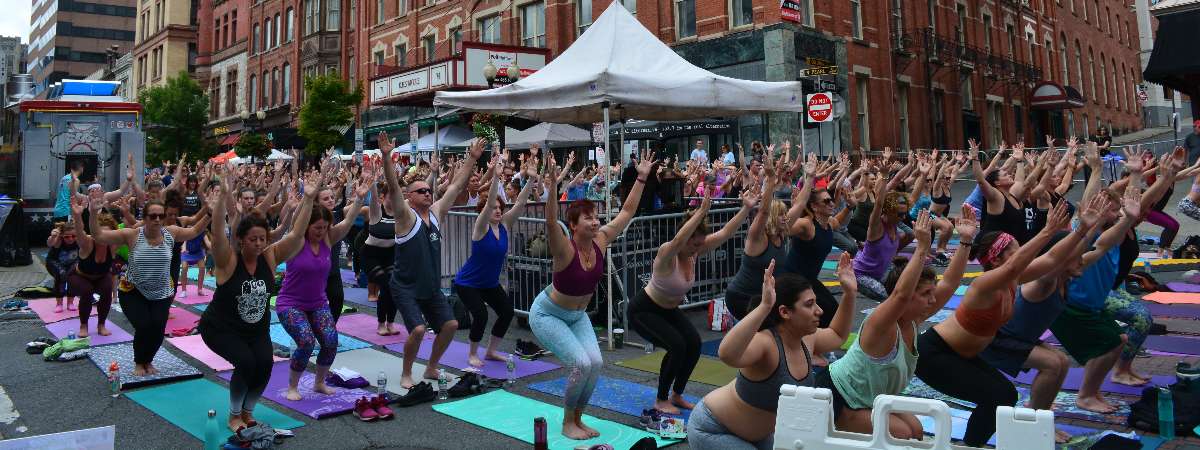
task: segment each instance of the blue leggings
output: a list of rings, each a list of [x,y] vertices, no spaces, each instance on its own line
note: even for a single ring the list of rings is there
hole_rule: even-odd
[[[530,311],[529,318],[530,326],[536,338],[567,367],[568,379],[564,399],[565,406],[570,409],[582,408],[586,406],[595,389],[603,362],[596,336],[590,320],[583,310],[567,310],[554,303],[549,297],[548,288],[536,297]]]
[[[1148,331],[1153,322],[1152,315],[1142,300],[1121,289],[1113,289],[1105,301],[1105,311],[1115,319],[1126,325],[1122,329],[1129,339],[1122,349],[1121,359],[1125,361],[1133,360],[1142,346],[1148,335]]]
[[[291,356],[290,369],[297,372],[305,370],[316,345],[320,344],[317,360],[317,365],[327,367],[332,365],[338,348],[338,336],[333,318],[328,306],[322,306],[316,310],[308,312],[292,307],[279,308],[277,311],[281,324],[297,344]]]

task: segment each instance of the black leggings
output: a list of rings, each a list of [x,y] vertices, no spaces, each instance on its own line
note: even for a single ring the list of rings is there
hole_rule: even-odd
[[[364,270],[370,282],[379,287],[376,308],[377,319],[379,323],[395,323],[396,311],[390,286],[394,248],[390,247],[385,248],[368,245],[364,245],[361,250],[364,263]]]
[[[833,295],[823,283],[817,279],[811,279],[810,283],[816,297],[816,302],[823,312],[819,318],[819,327],[824,328],[828,328],[839,306]]]
[[[664,348],[667,353],[663,358],[660,370],[657,396],[658,400],[666,400],[668,396],[668,389],[672,388],[675,393],[682,394],[687,382],[699,359],[701,341],[698,333],[679,308],[665,309],[656,304],[643,289],[638,292],[628,305],[627,316],[632,329],[655,345]]]
[[[272,344],[267,333],[249,336],[208,325],[203,319],[198,328],[203,341],[213,352],[230,362],[234,368],[230,383],[230,414],[235,415],[245,412],[252,412],[257,402],[261,397],[268,383],[273,365]]]
[[[344,302],[344,291],[340,268],[335,267],[330,270],[330,274],[327,281],[326,294],[330,310],[335,324],[342,313]]]
[[[111,309],[113,285],[113,275],[108,271],[96,276],[82,274],[74,270],[67,278],[70,294],[79,297],[78,307],[81,326],[86,328],[93,305],[93,294],[98,295],[99,299],[96,304],[98,318],[97,323],[99,327],[104,325]]]
[[[920,335],[917,341],[917,349],[920,356],[916,369],[916,375],[928,385],[945,394],[977,404],[969,420],[963,440],[967,446],[982,447],[996,432],[996,407],[1001,406],[1014,406],[1018,397],[1013,384],[997,370],[977,356],[966,360],[949,346],[935,330],[931,328]]]
[[[135,288],[128,292],[119,292],[118,298],[122,311],[134,328],[133,348],[134,352],[134,363],[139,364],[147,364],[152,362],[164,339],[164,333],[170,309],[174,296],[156,300],[149,300]]]
[[[495,287],[482,289],[453,284],[454,289],[460,299],[468,309],[472,317],[469,335],[470,341],[476,343],[481,342],[488,319],[487,307],[491,307],[498,317],[493,325],[491,335],[496,338],[504,338],[514,316],[514,309],[503,288],[499,285]]]

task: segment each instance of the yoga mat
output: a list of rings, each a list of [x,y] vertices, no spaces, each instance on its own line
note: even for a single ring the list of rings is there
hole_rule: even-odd
[[[1174,291],[1178,293],[1200,293],[1200,285],[1182,282],[1167,282],[1167,287]]]
[[[701,353],[715,358],[719,358],[718,352],[720,344],[723,339],[715,339],[711,340],[702,342],[701,347]]]
[[[1144,388],[1152,385],[1163,386],[1167,386],[1175,382],[1175,376],[1154,375],[1148,385],[1142,386],[1130,386],[1111,382],[1110,377],[1106,377],[1100,389],[1105,392],[1135,396],[1140,396]],[[1081,385],[1084,374],[1084,369],[1080,367],[1070,368],[1061,389],[1073,391],[1078,391]],[[1014,380],[1027,385],[1031,385],[1037,373],[1036,369],[1020,373]]]
[[[165,349],[161,349],[155,354],[152,364],[158,370],[158,374],[139,377],[134,377],[133,346],[131,342],[90,348],[89,358],[100,371],[102,375],[107,376],[108,368],[113,361],[118,362],[122,383],[122,391],[138,387],[200,377],[202,373]]]
[[[618,449],[627,449],[643,437],[653,437],[660,448],[679,442],[678,440],[665,440],[645,431],[586,415],[582,418],[585,424],[599,431],[599,437],[583,441],[572,440],[562,435],[561,426],[563,415],[563,406],[552,405],[517,395],[503,390],[496,390],[491,392],[453,402],[434,404],[433,409],[438,412],[481,427],[498,432],[530,444],[533,442],[533,420],[537,417],[544,417],[547,425],[548,448],[554,450],[571,450],[577,447],[606,443]]]
[[[376,317],[365,314],[350,314],[339,317],[336,327],[339,332],[358,338],[376,345],[386,345],[406,342],[408,335],[405,328],[400,324],[396,327],[400,333],[395,335],[383,336],[377,334],[378,324]]]
[[[1200,339],[1187,337],[1162,335],[1148,336],[1144,344],[1144,348],[1151,350],[1192,355],[1200,355]]]
[[[340,274],[343,284],[348,285],[356,285],[358,281],[357,280],[357,275],[352,270],[348,269],[340,269]]]
[[[296,343],[286,331],[281,324],[270,324],[270,337],[273,342],[279,345],[287,347],[289,349],[295,349]],[[338,353],[352,350],[370,347],[371,345],[358,339],[338,333]],[[320,348],[319,342],[314,348],[314,356]]]
[[[364,306],[373,307],[373,308],[377,307],[377,302],[368,301],[368,291],[366,288],[346,287],[344,290],[344,298],[346,302],[348,302]]]
[[[275,324],[280,323],[279,318],[274,308],[267,311],[270,315],[270,323]],[[205,312],[209,304],[205,303],[201,304],[192,305],[192,309],[193,308],[201,312]],[[168,327],[168,332],[170,329]]]
[[[950,408],[951,422],[951,438],[960,441],[963,439],[971,413],[960,409]],[[1055,424],[1055,429],[1066,433],[1072,436],[1082,435],[1096,433],[1100,431],[1095,429],[1065,424]],[[932,417],[917,414],[917,418],[921,423],[927,435],[933,436],[932,430],[935,428],[935,423]],[[986,444],[995,446],[997,436],[993,435]]]
[[[723,386],[735,378],[737,370],[728,366],[716,359],[701,357],[689,380],[716,386]],[[660,370],[662,358],[666,355],[665,351],[658,351],[654,353],[617,362],[616,365],[657,374]]]
[[[598,381],[596,389],[589,401],[588,405],[631,416],[641,418],[642,410],[653,407],[656,396],[656,388],[623,380],[601,376]],[[567,382],[566,378],[559,378],[552,380],[530,384],[527,388],[558,397],[563,397]],[[676,416],[686,419],[690,417],[691,410],[680,409],[681,414]],[[699,398],[685,394],[685,399],[693,403],[699,402]]]
[[[197,379],[139,390],[126,394],[128,398],[146,408],[199,440],[203,441],[207,422],[207,411],[214,410],[218,413],[218,432],[222,441],[232,435],[224,425],[223,420],[229,409],[229,394],[227,388],[209,380]],[[254,410],[255,418],[276,428],[287,429],[302,427],[304,423],[291,418],[260,402]]]
[[[943,309],[953,310],[957,308],[961,302],[964,294],[955,294],[950,298],[944,306]]]
[[[837,260],[825,260],[822,264],[822,270],[836,270],[838,262]]]
[[[184,292],[181,289],[176,295],[176,301],[182,304],[189,305],[194,305],[212,302],[215,286],[213,286],[205,290],[204,294],[199,294],[196,288],[193,284],[188,284],[185,288],[187,293],[187,297],[182,297],[178,294]]]
[[[314,392],[313,387],[316,380],[315,374],[307,371],[302,374],[298,384],[298,390],[302,397],[300,401],[293,401],[286,398],[290,374],[289,362],[276,362],[272,368],[271,375],[262,397],[314,419],[321,419],[347,413],[353,410],[355,401],[365,396],[375,396],[374,390],[340,388],[335,386],[328,386],[334,389],[335,393],[330,395]],[[221,378],[229,381],[232,376],[232,371],[217,374]]]
[[[401,380],[403,365],[402,359],[389,353],[370,348],[365,348],[346,352],[338,354],[332,366],[334,368],[346,367],[359,373],[372,385],[371,392],[375,391],[377,387],[377,380],[379,372],[384,372],[388,380],[387,391],[399,395],[407,394],[408,390],[401,387]],[[422,381],[426,366],[418,362],[414,362],[413,369],[413,375],[416,382]],[[452,380],[457,380],[457,376],[447,372],[448,377]],[[436,388],[436,380],[427,380],[432,383]]]
[[[1194,305],[1182,304],[1176,304],[1168,305],[1151,302],[1145,302],[1144,304],[1154,317],[1172,317],[1183,318],[1200,319],[1200,307]]]
[[[440,364],[462,370],[469,370],[478,372],[490,378],[507,378],[506,362],[483,359],[484,367],[476,369],[468,364],[469,344],[452,340],[446,351],[440,360]],[[515,357],[516,367],[516,377],[521,378],[558,369],[559,365],[542,360],[527,361]],[[432,352],[433,340],[426,339],[422,342],[416,358],[428,361]],[[403,344],[393,344],[385,347],[396,352],[403,353]],[[479,353],[481,359],[485,349],[481,346]],[[503,357],[507,357],[508,353],[498,352]]]
[[[169,310],[169,317],[165,327],[165,330],[168,335],[174,330],[184,328],[190,329],[197,327],[200,316],[183,308],[174,307]]]
[[[166,341],[173,345],[173,346],[217,372],[233,370],[233,366],[223,358],[212,351],[203,341],[202,336],[198,334],[186,336],[166,338]],[[273,362],[285,361],[288,359],[273,356]]]
[[[133,336],[121,328],[110,320],[106,321],[106,327],[111,334],[108,336],[102,336],[97,331],[97,317],[91,316],[88,321],[88,325],[90,341],[91,346],[98,346],[132,341]],[[65,320],[45,325],[47,330],[57,338],[61,339],[69,335],[70,331],[78,333],[79,328],[79,324],[78,320]]]
[[[1110,414],[1101,414],[1077,408],[1075,404],[1077,393],[1061,391],[1057,394],[1052,409],[1056,417],[1070,417],[1100,423],[1124,426],[1130,413],[1128,402],[1133,401],[1125,397],[1117,397],[1110,394],[1101,394],[1106,401],[1118,407],[1117,412]],[[1017,386],[1018,395],[1019,399],[1017,405],[1025,405],[1030,396],[1029,390],[1023,386]]]
[[[1142,435],[1140,441],[1142,445],[1140,450],[1155,450],[1161,446],[1162,444],[1166,442],[1163,438],[1156,436]]]
[[[204,281],[204,285],[210,288],[215,289],[216,285],[215,277],[212,275],[213,271],[206,271],[206,276]],[[188,268],[187,275],[188,279],[193,281],[197,279],[199,275],[199,269],[193,266]]]
[[[962,296],[966,294],[968,289],[968,285],[961,285],[956,288],[956,290],[954,294],[956,296]]]
[[[48,324],[74,318],[78,318],[79,314],[78,310],[66,310],[64,297],[64,310],[60,313],[54,312],[56,301],[53,297],[44,299],[38,299],[28,300],[28,307],[35,312],[44,323]],[[96,308],[92,308],[92,315],[96,314]]]

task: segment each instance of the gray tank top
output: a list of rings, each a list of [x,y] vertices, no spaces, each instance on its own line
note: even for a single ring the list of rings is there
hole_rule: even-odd
[[[728,284],[727,289],[752,297],[761,294],[763,275],[771,260],[776,259],[777,267],[782,267],[786,253],[786,240],[777,246],[768,241],[767,246],[763,253],[757,256],[743,255],[742,262],[738,271]]]
[[[174,239],[172,234],[162,229],[163,242],[156,246],[151,246],[145,236],[145,226],[138,230],[138,236],[135,244],[131,249],[126,273],[128,278],[140,292],[144,296],[149,300],[162,300],[174,295],[174,286],[169,272],[174,243]]]
[[[735,379],[735,391],[741,399],[751,406],[774,413],[777,409],[781,386],[786,384],[813,387],[812,365],[809,350],[801,339],[801,344],[808,367],[808,374],[802,379],[797,379],[792,376],[788,367],[785,350],[781,338],[774,329],[769,329],[775,341],[779,357],[777,369],[767,379],[759,381],[748,380],[739,370]]]

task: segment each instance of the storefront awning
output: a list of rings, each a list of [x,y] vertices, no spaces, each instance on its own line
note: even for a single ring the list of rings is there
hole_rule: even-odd
[[[1195,45],[1196,26],[1200,21],[1200,2],[1191,2],[1195,7],[1176,12],[1159,13],[1157,5],[1155,9],[1158,25],[1153,51],[1143,74],[1145,80],[1191,95],[1200,94],[1200,46]]]
[[[219,146],[232,146],[236,144],[240,137],[241,133],[231,133],[231,134],[224,136],[221,140]]]
[[[1068,86],[1062,86],[1056,83],[1044,81],[1035,86],[1031,98],[1031,107],[1035,109],[1068,109],[1082,107],[1086,103],[1079,91],[1072,87]]]

